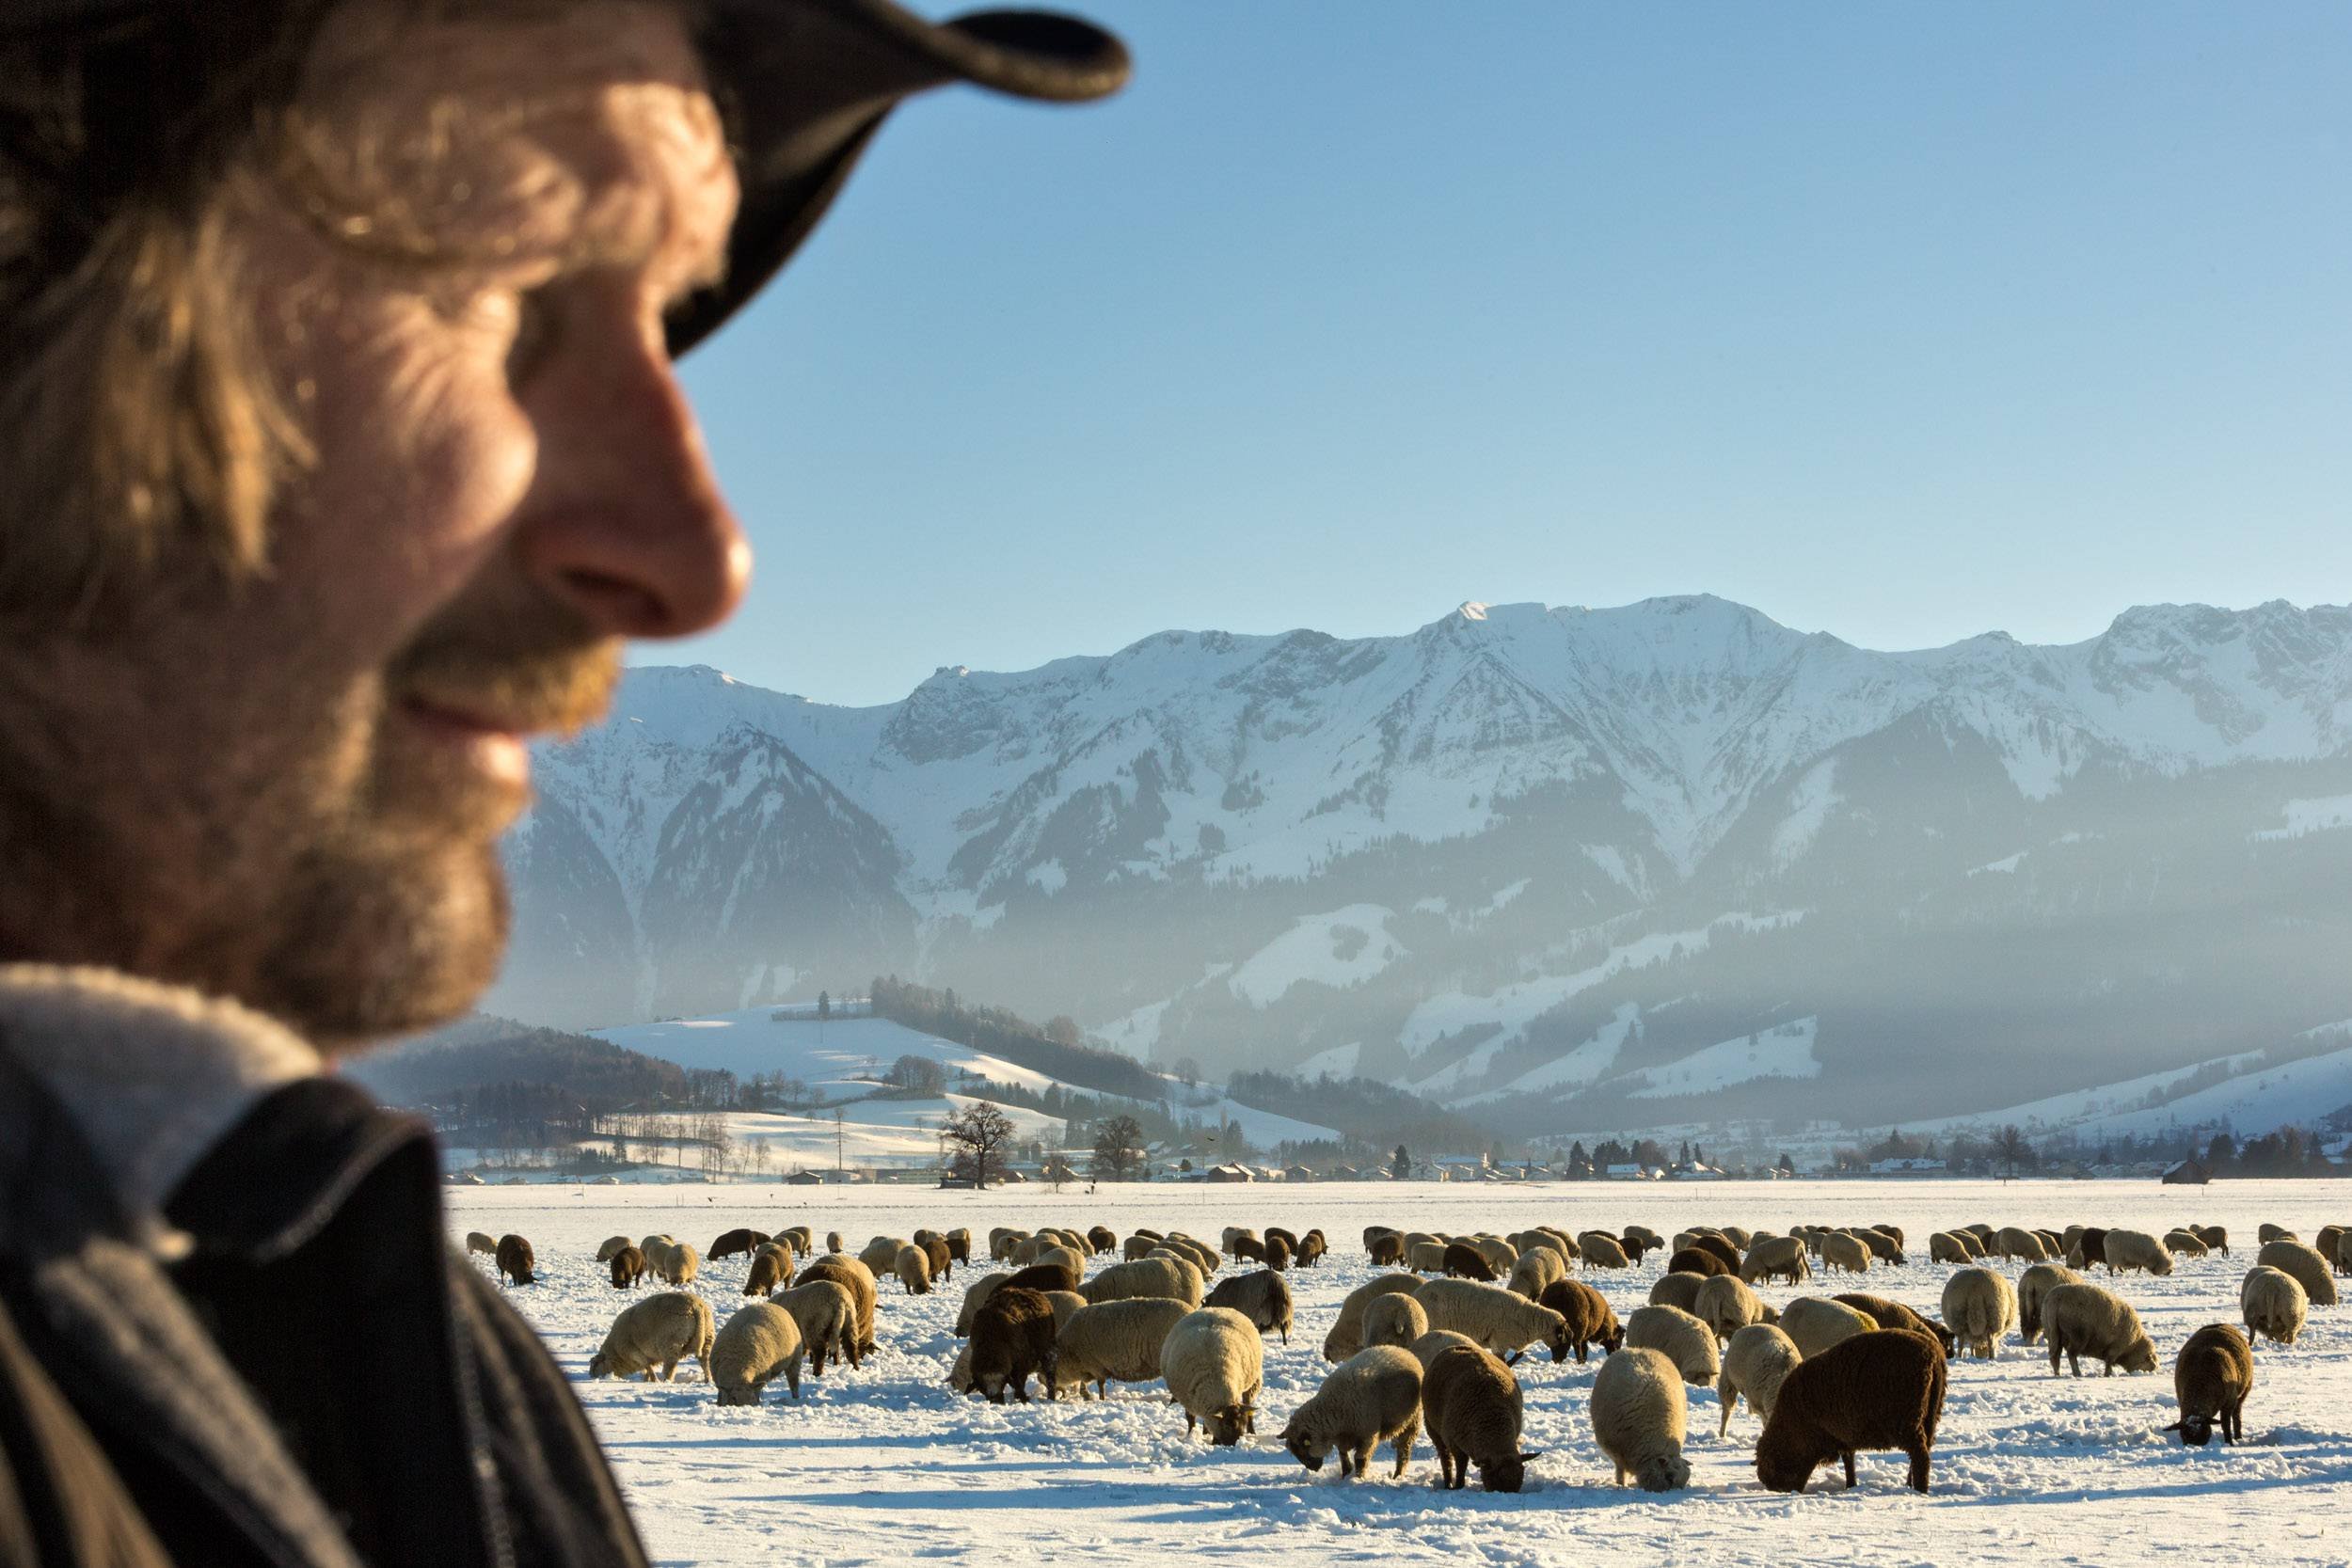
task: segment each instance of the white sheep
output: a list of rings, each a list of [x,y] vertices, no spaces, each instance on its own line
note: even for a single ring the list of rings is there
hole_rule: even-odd
[[[906,1238],[878,1235],[870,1240],[858,1255],[858,1260],[879,1278],[895,1271],[896,1262],[900,1251],[911,1243]],[[1016,1259],[1016,1265],[1025,1260]]]
[[[1617,1238],[1606,1232],[1588,1231],[1577,1235],[1576,1240],[1581,1255],[1588,1266],[1610,1268],[1630,1267],[1630,1261]]]
[[[1376,1296],[1364,1305],[1364,1345],[1407,1346],[1429,1331],[1429,1315],[1418,1301],[1402,1291],[1393,1291],[1384,1296]]]
[[[2080,1356],[2090,1354],[2105,1363],[2103,1375],[2111,1376],[2119,1367],[2127,1372],[2156,1370],[2157,1359],[2153,1347],[2128,1301],[2103,1287],[2083,1284],[2056,1286],[2043,1294],[2042,1303],[2042,1323],[2048,1340],[2051,1372],[2057,1376],[2061,1354],[2067,1357],[2074,1376],[2080,1377]]]
[[[673,1381],[677,1363],[691,1355],[701,1361],[706,1376],[709,1376],[714,1335],[712,1309],[704,1298],[688,1292],[672,1291],[655,1293],[619,1312],[589,1367],[590,1378],[628,1377],[643,1372],[650,1382],[658,1369],[660,1381]]]
[[[1671,1359],[1658,1350],[1628,1346],[1607,1356],[1595,1379],[1589,1409],[1598,1448],[1613,1463],[1615,1482],[1622,1487],[1629,1478],[1646,1491],[1675,1490],[1688,1484],[1692,1470],[1681,1450],[1686,1433],[1687,1404],[1683,1378]]]
[[[967,1287],[952,1331],[955,1338],[964,1338],[970,1336],[973,1317],[978,1309],[1011,1275],[1009,1272],[998,1271],[983,1275]]]
[[[1841,1269],[1855,1273],[1867,1273],[1872,1254],[1867,1243],[1853,1236],[1835,1231],[1820,1236],[1820,1250],[1823,1270]]]
[[[1759,1323],[1740,1328],[1731,1338],[1724,1354],[1716,1387],[1722,1408],[1719,1436],[1727,1433],[1729,1419],[1742,1394],[1759,1418],[1768,1421],[1782,1381],[1804,1358],[1795,1342],[1778,1325]]]
[[[1562,1314],[1495,1285],[1461,1279],[1439,1279],[1424,1284],[1414,1293],[1430,1327],[1460,1331],[1498,1356],[1541,1340],[1550,1348],[1555,1362],[1569,1349],[1565,1323]]]
[[[609,1263],[612,1258],[622,1250],[634,1244],[626,1235],[617,1235],[609,1238],[600,1244],[596,1260],[600,1263]],[[477,1231],[469,1235],[469,1251],[485,1250],[495,1254],[495,1242]],[[476,1247],[474,1243],[487,1240],[490,1243],[487,1248]]]
[[[1546,1287],[1568,1276],[1568,1266],[1565,1255],[1553,1244],[1534,1244],[1521,1252],[1510,1270],[1507,1288],[1532,1300],[1539,1299]],[[1545,1243],[1550,1243],[1553,1239],[1546,1237]]]
[[[1150,1297],[1159,1297],[1181,1300],[1190,1307],[1200,1307],[1205,1288],[1200,1272],[1184,1258],[1162,1256],[1109,1265],[1081,1286],[1082,1292],[1090,1303]]]
[[[2052,1255],[2042,1238],[2034,1232],[2016,1227],[2007,1227],[1997,1231],[1994,1248],[2005,1259],[2042,1261]]]
[[[2297,1279],[2274,1266],[2259,1264],[2249,1270],[2241,1286],[2241,1311],[2249,1330],[2281,1344],[2292,1345],[2306,1323],[2308,1295]]]
[[[1957,1269],[1947,1281],[1941,1297],[1941,1314],[1946,1326],[1953,1332],[1960,1349],[1981,1358],[1997,1358],[2000,1338],[2018,1319],[2017,1294],[2005,1276],[1979,1265]]]
[[[1832,1299],[1809,1296],[1797,1298],[1783,1308],[1780,1325],[1804,1356],[1810,1358],[1849,1337],[1878,1328],[1878,1323],[1869,1315]]]
[[[2141,1270],[2156,1275],[2170,1275],[2174,1267],[2173,1256],[2157,1237],[2143,1231],[2111,1228],[2106,1232],[2104,1243],[2104,1257],[2111,1274]]]
[[[895,1271],[906,1294],[927,1294],[930,1288],[930,1268],[929,1255],[925,1247],[910,1243],[898,1251],[894,1260]]]
[[[1709,1275],[1699,1287],[1691,1313],[1710,1329],[1718,1340],[1727,1340],[1740,1327],[1771,1322],[1776,1316],[1745,1283],[1734,1275]]]
[[[1692,1314],[1671,1306],[1652,1305],[1634,1309],[1625,1320],[1625,1347],[1661,1351],[1675,1365],[1685,1382],[1695,1386],[1712,1386],[1721,1370],[1716,1336],[1707,1323]]]
[[[1263,1354],[1260,1335],[1248,1319],[1229,1308],[1212,1307],[1190,1311],[1170,1329],[1162,1346],[1161,1373],[1173,1399],[1187,1411],[1187,1433],[1203,1427],[1214,1446],[1234,1446],[1246,1431],[1254,1431],[1255,1405],[1263,1386]]]
[[[803,1350],[803,1336],[793,1313],[771,1301],[759,1299],[740,1308],[718,1330],[707,1370],[718,1391],[718,1402],[723,1405],[756,1404],[763,1386],[779,1374],[786,1376],[793,1400],[800,1399],[800,1370]]]
[[[2040,1307],[2042,1299],[2048,1290],[2058,1285],[2084,1283],[2083,1277],[2073,1269],[2062,1264],[2045,1261],[2033,1264],[2021,1275],[2016,1288],[2018,1323],[2022,1343],[2032,1345],[2041,1333]]]
[[[1454,1348],[1480,1348],[1469,1337],[1453,1330],[1431,1330],[1413,1341],[1408,1348],[1422,1369],[1424,1376],[1435,1358],[1445,1350]]]
[[[2328,1262],[2317,1249],[2291,1238],[2279,1238],[2264,1243],[2257,1254],[2257,1264],[2276,1268],[2295,1278],[2301,1285],[2311,1307],[2332,1307],[2339,1303]]]
[[[820,1376],[829,1354],[856,1367],[860,1356],[856,1299],[850,1289],[833,1279],[819,1279],[775,1293],[767,1299],[791,1314],[799,1327],[812,1374]]]
[[[1319,1389],[1294,1412],[1281,1433],[1285,1448],[1310,1470],[1320,1471],[1325,1456],[1336,1449],[1341,1457],[1341,1479],[1362,1477],[1378,1444],[1392,1443],[1396,1476],[1404,1475],[1419,1433],[1422,1366],[1411,1352],[1392,1345],[1376,1345],[1361,1351],[1327,1374]]]
[[[1785,1278],[1791,1286],[1810,1277],[1812,1273],[1804,1240],[1797,1236],[1758,1237],[1742,1257],[1740,1276],[1742,1281],[1751,1285],[1758,1281]]]
[[[1424,1283],[1412,1274],[1394,1273],[1379,1275],[1354,1290],[1343,1299],[1337,1318],[1322,1347],[1326,1360],[1336,1363],[1345,1361],[1363,1347],[1362,1327],[1364,1311],[1372,1300],[1380,1295],[1392,1292],[1417,1292]]]
[[[1097,1396],[1106,1396],[1108,1381],[1145,1383],[1161,1377],[1161,1351],[1169,1330],[1192,1310],[1184,1302],[1168,1297],[1139,1297],[1083,1306],[1057,1326],[1056,1360],[1050,1385],[1056,1391],[1074,1387],[1084,1395],[1089,1383]]]

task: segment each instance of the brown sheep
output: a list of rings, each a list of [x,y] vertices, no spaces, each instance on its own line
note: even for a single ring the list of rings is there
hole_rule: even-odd
[[[1483,1486],[1489,1491],[1518,1493],[1524,1484],[1525,1464],[1540,1454],[1519,1450],[1524,1402],[1517,1378],[1503,1363],[1484,1349],[1456,1347],[1442,1352],[1432,1360],[1422,1388],[1423,1425],[1438,1453],[1443,1488],[1463,1489],[1471,1465],[1477,1465]]]
[[[1693,1244],[1673,1254],[1666,1263],[1667,1274],[1684,1273],[1706,1276],[1736,1273],[1736,1265],[1727,1266],[1717,1253]]]
[[[713,1261],[739,1254],[750,1254],[772,1239],[769,1234],[746,1227],[739,1227],[723,1233],[713,1241],[706,1254],[706,1259]]]
[[[1694,1236],[1689,1244],[1693,1249],[1704,1251],[1716,1258],[1724,1266],[1723,1272],[1738,1275],[1740,1262],[1740,1252],[1724,1235],[1711,1233],[1703,1233]]]
[[[1956,1346],[1956,1337],[1948,1327],[1927,1319],[1911,1307],[1883,1296],[1866,1292],[1844,1292],[1830,1298],[1870,1316],[1882,1328],[1907,1330],[1929,1336],[1948,1357]]]
[[[1022,1402],[1030,1402],[1025,1385],[1032,1374],[1038,1376],[1049,1400],[1053,1397],[1057,1323],[1051,1305],[1039,1291],[1009,1285],[999,1288],[975,1315],[971,1346],[971,1368],[974,1386],[993,1403],[1003,1404],[1008,1389]]]
[[[1268,1270],[1278,1273],[1287,1271],[1295,1255],[1294,1250],[1281,1234],[1270,1234],[1263,1240],[1264,1260]]]
[[[1080,1281],[1077,1272],[1064,1263],[1055,1262],[1030,1265],[1015,1271],[1006,1283],[1008,1288],[1019,1288],[1041,1291],[1079,1290]]]
[[[2103,1227],[2085,1227],[2067,1258],[2068,1264],[2077,1269],[2086,1269],[2094,1264],[2112,1269],[2107,1263],[2105,1251],[2106,1229]]]
[[[789,1250],[779,1243],[771,1242],[760,1245],[754,1253],[742,1293],[747,1296],[764,1296],[777,1289],[791,1284],[794,1275],[794,1264]]]
[[[613,1255],[610,1260],[611,1278],[613,1289],[628,1289],[638,1285],[645,1272],[645,1259],[641,1250],[632,1244],[624,1247]]]
[[[855,1368],[860,1356],[875,1349],[874,1323],[878,1294],[876,1278],[862,1263],[845,1255],[830,1255],[800,1271],[796,1283],[805,1285],[827,1278],[850,1291],[856,1307],[856,1325],[853,1353],[848,1357]]]
[[[952,1249],[945,1237],[933,1237],[920,1243],[927,1256],[930,1267],[930,1276],[932,1283],[944,1283],[950,1279],[954,1261]]]
[[[1606,1356],[1622,1346],[1625,1334],[1606,1298],[1596,1289],[1576,1279],[1562,1279],[1549,1284],[1539,1296],[1539,1304],[1560,1313],[1565,1323],[1567,1336],[1579,1364],[1584,1364],[1588,1346],[1598,1345]]]
[[[1087,1233],[1089,1244],[1097,1254],[1117,1251],[1120,1246],[1120,1238],[1106,1227],[1098,1224],[1091,1227]],[[955,1233],[950,1232],[951,1243]],[[968,1243],[968,1231],[966,1237]]]
[[[534,1283],[535,1259],[530,1243],[518,1234],[510,1233],[501,1237],[497,1243],[496,1263],[499,1272],[514,1286],[526,1286]]]
[[[1367,1244],[1367,1255],[1375,1267],[1399,1267],[1404,1261],[1404,1244],[1402,1236],[1394,1232],[1387,1232],[1372,1238]]]
[[[1908,1483],[1920,1493],[1929,1490],[1931,1452],[1943,1408],[1947,1372],[1945,1357],[1932,1339],[1902,1330],[1878,1329],[1857,1335],[1801,1362],[1784,1380],[1755,1452],[1758,1478],[1767,1490],[1801,1493],[1818,1465],[1842,1458],[1847,1487],[1856,1483],[1855,1454],[1861,1450],[1900,1450],[1910,1459]]]
[[[1257,1237],[1246,1234],[1237,1234],[1232,1239],[1230,1248],[1231,1255],[1237,1260],[1245,1259],[1263,1263],[1266,1259],[1266,1250],[1264,1243]]]
[[[1296,1260],[1301,1266],[1317,1267],[1321,1259],[1328,1249],[1327,1241],[1319,1227],[1309,1230],[1300,1240],[1300,1244],[1297,1250]]]
[[[1454,1242],[1446,1244],[1442,1254],[1442,1271],[1447,1277],[1464,1277],[1484,1282],[1492,1282],[1497,1278],[1493,1267],[1477,1248],[1465,1242]]]
[[[2180,1432],[2185,1445],[2205,1447],[2217,1423],[2227,1444],[2235,1444],[2242,1436],[2242,1406],[2249,1391],[2255,1371],[2250,1348],[2244,1335],[2228,1323],[2214,1323],[2197,1331],[2184,1344],[2176,1358],[2175,1386],[2182,1418],[2164,1430]]]

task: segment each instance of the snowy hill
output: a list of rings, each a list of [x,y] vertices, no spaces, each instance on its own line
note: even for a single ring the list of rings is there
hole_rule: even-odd
[[[1167,632],[1113,654],[1001,674],[946,666],[898,705],[846,710],[742,685],[706,668],[632,670],[610,724],[540,755],[541,801],[509,844],[518,907],[516,952],[490,1006],[572,1026],[751,1006],[896,973],[966,989],[1040,1017],[1069,1011],[1114,1046],[1154,1063],[1361,1072],[1457,1102],[1511,1131],[1830,1116],[1864,1123],[1979,1113],[2275,1046],[2352,1012],[2352,609],[2139,607],[2085,643],[2034,648],[1994,632],[1934,651],[1873,653],[1703,594],[1608,609],[1470,604],[1401,638]]]

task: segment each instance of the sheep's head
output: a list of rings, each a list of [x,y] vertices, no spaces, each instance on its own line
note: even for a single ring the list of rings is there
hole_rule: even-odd
[[[1759,1481],[1767,1490],[1788,1493],[1802,1493],[1820,1461],[1819,1456],[1785,1440],[1775,1442],[1768,1421],[1766,1432],[1756,1444],[1756,1462]]]
[[[2201,1447],[2208,1446],[2213,1429],[2213,1418],[2206,1416],[2188,1416],[2160,1430],[2179,1432],[2185,1445]]]
[[[1627,1331],[1620,1323],[1613,1326],[1611,1332],[1601,1342],[1604,1351],[1613,1354],[1623,1348]]]
[[[1253,1413],[1247,1404],[1233,1404],[1212,1413],[1202,1419],[1213,1446],[1235,1446],[1253,1418]]]
[[[756,1386],[748,1385],[740,1387],[722,1386],[717,1390],[717,1403],[722,1406],[756,1405],[760,1393]]]
[[[612,1359],[608,1353],[600,1351],[593,1356],[589,1365],[588,1373],[591,1379],[598,1379],[612,1374]]]
[[[1688,1485],[1691,1474],[1691,1465],[1679,1453],[1672,1455],[1658,1455],[1645,1460],[1637,1467],[1636,1480],[1642,1490],[1654,1492],[1677,1490]]]
[[[1486,1490],[1518,1494],[1524,1486],[1526,1463],[1541,1456],[1541,1449],[1475,1460],[1482,1485]]]
[[[1330,1446],[1323,1436],[1300,1429],[1295,1418],[1282,1433],[1283,1445],[1309,1471],[1320,1472]]]
[[[2113,1364],[2126,1372],[2153,1372],[2157,1366],[2156,1353],[2149,1337],[2142,1332],[2122,1354]]]

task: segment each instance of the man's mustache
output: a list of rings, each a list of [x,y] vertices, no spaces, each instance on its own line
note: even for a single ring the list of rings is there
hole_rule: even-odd
[[[573,733],[604,718],[622,671],[621,641],[596,633],[576,614],[548,606],[526,625],[478,618],[466,626],[429,627],[389,667],[387,688],[396,699],[414,699],[516,733]]]

